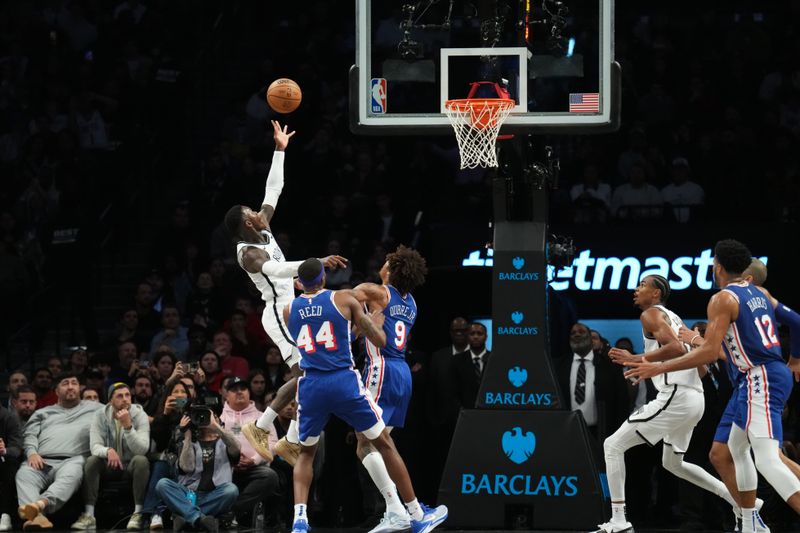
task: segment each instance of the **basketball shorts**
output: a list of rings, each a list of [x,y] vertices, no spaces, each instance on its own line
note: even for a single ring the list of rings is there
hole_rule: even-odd
[[[791,392],[793,384],[792,374],[784,362],[773,361],[752,368],[740,378],[737,406],[734,423],[745,431],[750,438],[769,438],[782,442],[783,438],[782,425],[782,412]]]
[[[290,304],[293,298],[280,298],[270,303],[266,303],[262,316],[262,325],[265,331],[272,341],[276,344],[280,351],[284,361],[290,368],[300,361],[300,355],[298,350],[294,341],[288,332],[288,328],[283,319],[283,309]]]
[[[722,414],[713,439],[716,442],[727,444],[730,434],[731,429],[738,407],[738,400],[739,390],[738,385],[734,385],[731,395],[725,409]]]
[[[694,428],[702,417],[705,405],[703,392],[679,385],[673,385],[672,388],[663,390],[658,393],[657,397],[629,416],[623,427],[626,425],[648,444],[652,446],[663,440],[666,445],[670,445],[676,453],[685,453],[688,448]]]
[[[402,359],[394,357],[374,356],[370,355],[367,365],[362,376],[364,385],[383,411],[382,418],[387,427],[403,427],[412,393],[412,382],[411,373],[407,363]]]
[[[309,446],[315,444],[331,415],[335,415],[351,426],[355,431],[364,433],[367,438],[371,440],[377,437],[385,428],[380,409],[369,393],[363,386],[357,371],[351,368],[331,371],[306,370],[298,380],[297,401],[297,420],[299,427],[300,443]]]

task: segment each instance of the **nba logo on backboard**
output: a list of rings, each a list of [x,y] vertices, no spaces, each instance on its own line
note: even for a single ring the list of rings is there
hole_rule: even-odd
[[[371,78],[371,111],[375,114],[385,114],[387,109],[386,92],[386,78]]]

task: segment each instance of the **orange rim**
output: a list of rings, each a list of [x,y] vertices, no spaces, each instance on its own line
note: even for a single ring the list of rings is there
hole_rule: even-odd
[[[492,107],[505,110],[512,108],[517,104],[513,99],[497,98],[469,98],[467,99],[461,99],[447,100],[445,103],[445,109],[462,112],[468,111],[474,108],[485,107]]]

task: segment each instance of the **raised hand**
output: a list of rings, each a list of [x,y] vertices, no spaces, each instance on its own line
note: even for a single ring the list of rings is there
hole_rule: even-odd
[[[273,126],[273,136],[275,143],[275,147],[276,151],[284,151],[288,145],[289,139],[297,132],[293,131],[288,133],[288,126],[283,126],[282,129],[278,121],[272,120],[271,122]]]
[[[336,255],[331,255],[321,259],[323,265],[327,268],[346,268],[348,260],[342,256]]]

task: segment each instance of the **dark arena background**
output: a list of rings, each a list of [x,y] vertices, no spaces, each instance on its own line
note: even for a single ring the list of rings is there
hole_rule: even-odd
[[[0,0],[0,530],[292,530],[295,519],[292,455],[285,452],[298,404],[292,400],[271,423],[267,458],[252,444],[249,429],[293,374],[261,320],[283,325],[275,299],[242,269],[226,214],[236,204],[259,210],[280,134],[270,120],[295,132],[285,148],[284,183],[267,235],[275,261],[344,256],[348,266],[327,269],[326,288],[344,290],[382,281],[380,269],[400,244],[417,250],[427,262],[426,282],[413,291],[417,309],[413,332],[398,322],[389,339],[404,353],[410,377],[406,423],[390,432],[420,502],[449,510],[441,530],[623,531],[612,503],[603,442],[657,394],[650,380],[637,385],[608,354],[614,347],[643,355],[645,347],[634,291],[648,276],[663,275],[672,289],[667,305],[690,328],[703,328],[715,286],[715,244],[735,238],[768,267],[764,288],[788,307],[800,301],[796,270],[800,222],[800,1],[683,2],[615,0],[361,0],[285,2],[238,0]],[[731,504],[662,468],[663,443],[642,442],[625,452],[625,518],[641,531],[740,531]],[[384,515],[387,504],[356,454],[356,434],[345,421],[333,415],[321,433],[305,515],[313,530],[372,531]],[[682,459],[720,479],[710,453],[718,422],[736,385],[721,360],[703,366],[704,411]],[[759,474],[760,531],[800,531],[798,492],[788,502]],[[800,468],[800,385],[794,384],[781,413],[774,404],[772,421],[782,426],[781,451],[795,474]],[[503,96],[509,117],[461,115],[471,139],[457,139],[445,109],[453,99],[496,111]],[[271,82],[293,79],[303,93],[298,109],[284,114],[272,110],[265,97]],[[790,322],[756,324],[767,347],[792,362]],[[352,359],[375,397],[377,355],[353,334]],[[181,462],[184,441],[198,450],[195,487]],[[219,433],[206,429],[208,409],[221,418]],[[391,531],[429,532],[423,520]],[[482,160],[463,169],[462,157],[470,150]],[[241,449],[232,457],[228,437]]]

